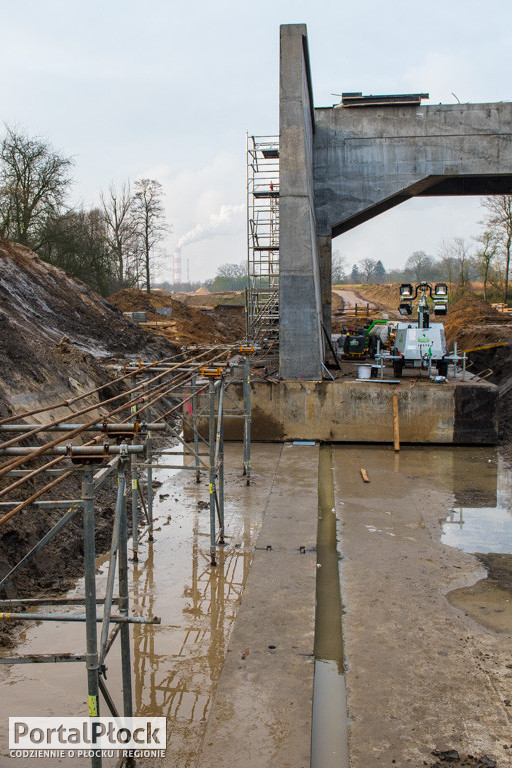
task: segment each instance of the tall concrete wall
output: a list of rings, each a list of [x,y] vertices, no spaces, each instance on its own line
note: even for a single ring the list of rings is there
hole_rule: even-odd
[[[308,54],[306,25],[281,26],[280,113],[280,374],[283,379],[318,379],[322,377],[323,344],[321,322],[329,330],[331,291],[330,239],[414,196],[512,193],[512,103],[421,106],[381,106],[314,108]]]
[[[279,260],[280,278],[280,375],[285,379],[306,379],[317,380],[322,378],[323,343],[321,332],[322,309],[315,213],[313,167],[313,105],[305,25],[286,25],[281,27],[280,114],[280,253]]]

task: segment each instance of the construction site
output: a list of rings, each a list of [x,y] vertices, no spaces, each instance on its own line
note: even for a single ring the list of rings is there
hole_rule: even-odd
[[[453,303],[446,282],[332,286],[332,239],[412,197],[512,194],[512,103],[423,105],[426,94],[371,96],[349,93],[333,108],[315,108],[305,24],[281,26],[279,132],[266,136],[247,135],[247,290],[235,295],[189,295],[124,288],[107,299],[21,245],[0,240],[0,635],[0,679],[3,690],[0,764],[18,766],[189,768],[240,766],[247,768],[512,768],[512,313],[472,295]],[[36,755],[9,743],[8,718],[51,717],[165,718],[165,738],[151,750],[91,748],[76,754],[60,748]]]

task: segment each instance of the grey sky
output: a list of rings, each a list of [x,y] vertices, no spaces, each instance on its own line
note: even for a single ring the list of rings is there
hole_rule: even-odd
[[[57,148],[75,158],[73,199],[88,206],[98,203],[99,190],[111,183],[148,175],[164,184],[169,221],[174,229],[166,245],[167,254],[191,231],[212,237],[183,246],[183,256],[190,259],[190,278],[203,279],[214,274],[219,264],[245,259],[245,133],[270,134],[278,132],[279,23],[308,23],[315,106],[331,105],[336,99],[330,92],[356,91],[379,93],[429,91],[432,102],[454,103],[453,91],[462,102],[512,100],[510,30],[512,7],[507,0],[431,0],[427,3],[365,0],[359,3],[309,2],[282,0],[196,2],[113,0],[21,0],[17,5],[0,0],[2,43],[0,51],[0,120],[49,139]],[[435,199],[406,203],[335,240],[334,245],[353,263],[366,256],[382,259],[387,268],[401,265],[414,249],[436,253],[441,241],[457,234],[468,237],[479,231],[479,199]],[[161,274],[170,278],[170,262],[167,258]]]

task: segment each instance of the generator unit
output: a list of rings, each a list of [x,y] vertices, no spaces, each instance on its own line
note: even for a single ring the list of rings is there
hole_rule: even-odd
[[[366,328],[358,329],[349,328],[343,332],[337,341],[338,350],[345,359],[364,359],[368,353],[368,336]]]
[[[394,345],[390,351],[388,358],[392,360],[394,374],[397,379],[402,376],[404,367],[427,368],[436,367],[439,376],[447,376],[449,351],[446,342],[443,323],[437,322],[431,322],[430,317],[432,310],[435,316],[446,315],[447,309],[448,291],[446,283],[437,283],[434,287],[423,280],[414,287],[406,282],[400,286],[400,313],[405,316],[411,315],[413,311],[413,302],[419,297],[417,308],[418,314],[418,320],[410,322],[406,321],[397,323]],[[433,306],[428,305],[431,298]]]

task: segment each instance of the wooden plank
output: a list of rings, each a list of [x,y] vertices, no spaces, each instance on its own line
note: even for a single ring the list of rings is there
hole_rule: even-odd
[[[368,483],[370,482],[370,480],[366,471],[364,468],[361,468],[360,470],[363,481],[363,482]]]
[[[394,448],[395,452],[399,452],[400,448],[399,435],[399,425],[398,402],[398,395],[394,394],[392,399],[393,403],[393,422],[394,444]]]

